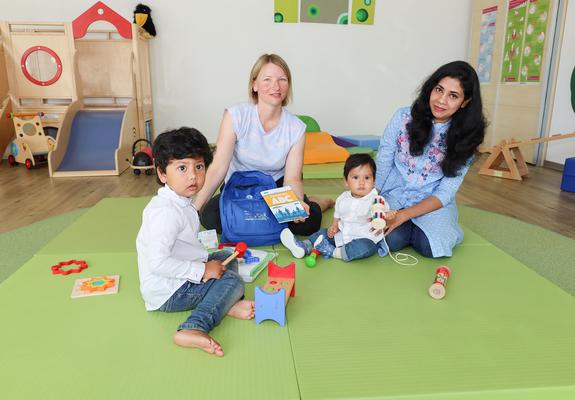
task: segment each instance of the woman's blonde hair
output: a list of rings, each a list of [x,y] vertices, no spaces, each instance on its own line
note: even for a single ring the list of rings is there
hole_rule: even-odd
[[[282,106],[287,105],[291,100],[292,96],[291,81],[292,83],[291,73],[289,68],[286,62],[279,56],[275,54],[262,54],[258,59],[252,68],[249,79],[248,88],[249,95],[254,104],[257,104],[258,100],[258,93],[253,90],[253,84],[259,74],[261,70],[266,64],[271,63],[281,68],[284,72],[288,80],[288,93],[286,97],[282,102]]]

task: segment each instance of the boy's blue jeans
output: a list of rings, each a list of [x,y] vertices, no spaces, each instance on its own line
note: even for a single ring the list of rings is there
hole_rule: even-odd
[[[365,238],[355,239],[342,246],[342,250],[341,253],[343,261],[350,261],[368,257],[376,253],[378,246],[372,240]],[[318,237],[322,235],[333,245],[335,246],[335,240],[328,237],[326,228],[322,228],[308,237],[312,247]]]
[[[398,227],[394,230],[385,238],[390,250],[394,252],[399,250],[409,245],[410,245],[420,254],[425,257],[433,258],[433,255],[428,238],[422,230],[410,220],[409,220]]]
[[[227,266],[228,268],[222,275],[220,279],[211,279],[204,283],[198,284],[186,282],[160,307],[159,311],[170,312],[178,312],[194,309],[189,317],[179,326],[177,330],[196,330],[208,333],[220,322],[234,304],[241,299],[244,293],[244,283],[237,272],[237,260],[233,259]],[[231,253],[227,251],[219,251],[209,255],[207,260],[225,260]]]

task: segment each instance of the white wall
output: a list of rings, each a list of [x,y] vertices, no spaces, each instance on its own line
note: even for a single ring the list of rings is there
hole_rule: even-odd
[[[553,101],[553,111],[551,115],[550,134],[565,134],[575,132],[575,113],[571,106],[571,100],[570,81],[572,72],[575,65],[575,1],[567,2],[567,7],[562,44],[558,69],[555,95]],[[566,158],[575,157],[575,138],[553,142],[549,142],[545,159],[552,162],[564,164]]]
[[[314,116],[324,131],[336,134],[380,134],[396,108],[410,104],[419,85],[436,67],[448,61],[467,58],[471,0],[377,0],[374,26],[343,26],[324,24],[273,24],[273,0],[226,0],[214,1],[182,0],[146,0],[145,4],[150,5],[158,36],[151,42],[152,74],[156,133],[173,126],[189,125],[200,129],[211,141],[215,140],[223,108],[234,103],[247,100],[247,78],[252,65],[261,52],[279,53],[289,63],[294,79],[294,101],[290,106],[291,112]],[[5,1],[0,18],[7,21],[71,21],[96,2],[91,0],[53,0],[49,1],[31,0]],[[130,21],[137,1],[107,0],[106,4]]]

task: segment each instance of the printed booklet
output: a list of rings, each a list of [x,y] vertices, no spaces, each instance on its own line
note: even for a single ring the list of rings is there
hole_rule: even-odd
[[[270,209],[279,223],[284,223],[292,221],[300,217],[305,218],[309,216],[304,209],[298,198],[293,191],[290,186],[286,186],[278,188],[262,191],[261,194]]]

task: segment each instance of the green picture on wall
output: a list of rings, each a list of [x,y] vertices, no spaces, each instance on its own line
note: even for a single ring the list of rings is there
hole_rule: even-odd
[[[335,24],[348,24],[348,12],[349,0],[301,0],[300,15],[300,22],[324,23]]]
[[[526,6],[527,0],[510,0],[508,9],[507,24],[505,32],[505,37],[503,57],[502,74],[501,78],[502,82],[519,82],[519,73],[521,61],[525,22],[526,20]]]
[[[298,23],[298,0],[274,0],[274,22],[279,23]]]
[[[351,21],[352,24],[373,25],[374,20],[375,4],[375,0],[352,0]]]
[[[526,24],[522,58],[520,73],[520,81],[525,82],[539,82],[541,73],[546,32],[548,20],[549,4],[549,0],[529,0],[527,8],[527,20]]]

